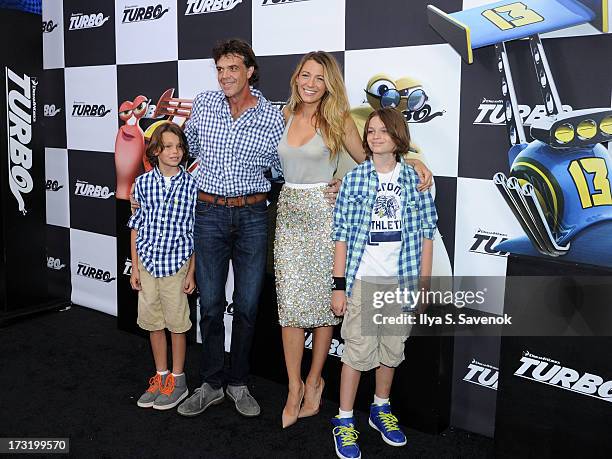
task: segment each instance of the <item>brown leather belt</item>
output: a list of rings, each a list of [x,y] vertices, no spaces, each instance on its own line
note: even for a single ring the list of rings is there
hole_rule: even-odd
[[[202,191],[198,191],[198,200],[209,203],[214,205],[230,207],[242,207],[256,204],[265,200],[267,196],[267,193],[257,193],[249,195],[233,197],[227,197],[206,193]]]

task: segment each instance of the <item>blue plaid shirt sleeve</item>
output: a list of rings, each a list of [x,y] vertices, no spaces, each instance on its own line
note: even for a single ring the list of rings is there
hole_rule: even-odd
[[[437,221],[438,217],[434,201],[430,191],[426,191],[422,193],[421,192],[419,210],[421,215],[422,223],[423,237],[427,239],[433,239],[435,234]]]
[[[334,231],[332,237],[334,241],[348,241],[348,235],[347,212],[348,180],[345,178],[340,188],[336,201],[334,209],[333,218]]]
[[[197,124],[196,120],[200,118],[203,107],[204,100],[203,102],[202,94],[198,94],[193,102],[190,117],[185,123],[184,128],[184,132],[188,141],[189,151],[190,157],[198,157],[200,150],[200,146],[199,142]]]
[[[141,227],[143,218],[143,212],[140,206],[129,219],[127,225],[130,228],[138,230]],[[135,183],[134,194],[134,198],[138,203],[143,204],[143,195],[141,191],[141,184],[138,176]]]

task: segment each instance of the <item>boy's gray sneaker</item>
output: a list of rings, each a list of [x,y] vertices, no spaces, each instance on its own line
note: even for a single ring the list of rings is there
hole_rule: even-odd
[[[165,410],[173,408],[178,405],[181,401],[187,397],[188,393],[188,389],[186,383],[186,378],[184,373],[175,377],[172,373],[169,373],[166,378],[164,383],[160,389],[160,393],[153,403],[153,408],[159,410]]]
[[[194,393],[181,404],[178,408],[178,413],[187,417],[192,417],[200,414],[210,406],[221,403],[224,398],[223,388],[215,389],[207,383],[203,383],[201,387],[197,388]]]
[[[138,407],[147,408],[153,407],[154,402],[160,394],[160,390],[163,386],[165,382],[166,378],[169,373],[162,376],[158,372],[154,376],[149,379],[150,386],[144,394],[138,399],[137,403]]]
[[[258,416],[260,413],[260,406],[250,393],[248,388],[246,385],[238,386],[228,385],[226,391],[227,396],[234,402],[237,410],[242,416],[251,417]]]

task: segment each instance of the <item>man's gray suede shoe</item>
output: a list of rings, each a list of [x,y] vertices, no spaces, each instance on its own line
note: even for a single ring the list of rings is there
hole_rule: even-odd
[[[235,402],[236,410],[242,415],[246,417],[252,417],[260,415],[260,406],[250,393],[247,386],[236,386],[228,385],[226,391],[228,398]]]
[[[189,417],[197,416],[207,409],[209,406],[222,403],[224,397],[223,388],[214,389],[207,383],[203,383],[201,387],[197,388],[194,393],[181,404],[177,409],[178,413],[184,416]]]

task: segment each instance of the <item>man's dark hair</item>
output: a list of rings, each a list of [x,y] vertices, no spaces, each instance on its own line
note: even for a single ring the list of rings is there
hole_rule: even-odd
[[[254,69],[253,73],[249,79],[249,84],[253,85],[258,81],[259,77],[258,67],[254,53],[250,45],[245,41],[241,39],[231,39],[223,41],[217,43],[212,52],[215,63],[223,56],[232,54],[241,56],[246,67],[253,67]]]

